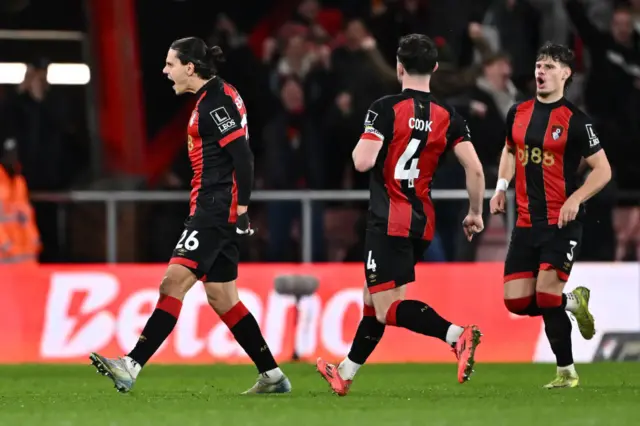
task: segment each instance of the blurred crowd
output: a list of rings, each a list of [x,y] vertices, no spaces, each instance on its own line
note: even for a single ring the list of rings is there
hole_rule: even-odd
[[[206,42],[222,46],[228,60],[220,74],[239,89],[248,107],[251,145],[256,157],[256,189],[292,190],[301,189],[368,189],[368,176],[354,171],[350,154],[358,140],[367,108],[376,98],[401,90],[394,71],[397,40],[406,33],[427,33],[439,46],[439,67],[432,80],[432,90],[437,97],[453,105],[468,121],[473,141],[485,169],[487,188],[495,188],[499,156],[505,140],[505,115],[512,104],[533,95],[533,73],[537,47],[547,40],[570,45],[577,53],[576,76],[567,96],[592,116],[615,171],[615,180],[590,202],[581,259],[599,261],[640,259],[640,172],[635,163],[640,155],[640,0],[373,0],[366,8],[355,7],[356,1],[334,2],[331,8],[316,0],[301,0],[293,13],[267,35],[243,31],[230,17],[220,13]],[[436,200],[437,234],[424,260],[433,261],[503,260],[506,238],[504,218],[486,216],[486,231],[470,245],[464,241],[460,224],[467,202]],[[313,202],[313,260],[318,261],[361,261],[366,202]],[[301,208],[298,202],[254,203],[250,212],[259,236],[245,249],[244,259],[259,261],[300,261]],[[149,261],[165,261],[175,242],[185,214],[184,206],[166,205],[158,209],[148,223],[153,236],[147,249]],[[464,172],[454,158],[444,158],[432,189],[465,189]],[[185,148],[163,180],[162,189],[187,190],[191,175]],[[27,158],[24,173],[30,186],[46,166],[30,166]],[[27,91],[28,100],[15,107],[19,113],[27,102],[38,103],[38,96]],[[160,228],[176,232],[154,232]]]
[[[48,59],[35,58],[28,63],[23,82],[9,90],[4,87],[0,97],[0,180],[0,263],[11,263],[39,261],[58,261],[58,210],[54,204],[38,204],[34,210],[29,198],[29,191],[53,191],[67,189],[76,177],[82,173],[81,161],[76,161],[78,154],[74,125],[64,94],[52,87],[47,81]]]

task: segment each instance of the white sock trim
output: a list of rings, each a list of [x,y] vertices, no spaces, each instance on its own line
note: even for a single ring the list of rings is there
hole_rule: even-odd
[[[458,340],[460,336],[463,332],[464,331],[463,327],[461,327],[453,324],[448,328],[446,336],[446,342],[450,345],[454,345]]]
[[[362,365],[356,363],[352,361],[347,357],[338,365],[338,372],[340,376],[343,380],[353,380],[357,372]]]
[[[573,293],[569,292],[570,293],[565,293],[565,294],[567,301],[565,310],[566,310],[573,313],[579,308],[579,301]]]
[[[142,368],[142,367],[139,363],[128,356],[123,357],[125,364],[129,372],[134,379],[136,379]]]
[[[557,367],[557,373],[559,374],[564,373],[568,373],[572,376],[578,375],[574,364],[571,364],[571,365],[563,367]]]
[[[267,371],[263,373],[261,373],[261,376],[265,382],[270,383],[275,383],[279,381],[282,377],[284,374],[280,368],[278,367],[275,368]]]

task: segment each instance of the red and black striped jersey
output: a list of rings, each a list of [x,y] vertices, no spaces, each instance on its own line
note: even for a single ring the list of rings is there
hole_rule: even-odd
[[[560,211],[567,198],[578,188],[578,168],[581,158],[586,158],[602,150],[597,134],[591,121],[588,116],[564,98],[557,102],[549,104],[542,103],[535,99],[516,104],[511,108],[507,116],[507,135],[506,144],[509,150],[514,153],[516,164],[515,170],[517,213],[518,217],[516,226],[523,227],[557,225]],[[578,219],[584,214],[584,209],[581,205]]]
[[[371,105],[365,119],[364,130],[361,139],[382,141],[383,145],[370,175],[370,188],[369,227],[382,231],[389,235],[432,240],[435,229],[435,214],[430,195],[431,183],[441,156],[459,142],[470,140],[469,131],[465,121],[454,109],[439,102],[429,93],[406,89],[402,93],[381,98]]]
[[[193,171],[193,177],[191,183],[190,209],[188,223],[197,226],[213,226],[225,223],[235,223],[237,215],[237,190],[232,157],[223,147],[240,138],[248,138],[246,109],[243,101],[235,88],[220,78],[215,76],[196,93],[197,101],[189,121],[187,133],[189,157]]]

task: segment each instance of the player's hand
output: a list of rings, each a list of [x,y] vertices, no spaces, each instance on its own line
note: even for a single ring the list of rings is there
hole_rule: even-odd
[[[491,198],[490,203],[490,213],[492,214],[505,213],[506,209],[506,195],[505,191],[497,190],[493,197]]]
[[[484,227],[482,216],[479,214],[469,213],[464,219],[462,223],[465,235],[468,241],[472,240],[474,235],[479,233],[483,231]]]
[[[559,214],[558,223],[558,228],[562,228],[568,225],[571,221],[575,220],[579,211],[580,206],[580,202],[571,197],[569,197],[565,202],[562,207]]]
[[[247,211],[238,215],[236,223],[236,231],[238,235],[248,236],[252,236],[255,232],[255,230],[251,228],[250,221]]]

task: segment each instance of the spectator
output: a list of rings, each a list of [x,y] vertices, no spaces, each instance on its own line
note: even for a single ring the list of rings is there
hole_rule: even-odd
[[[486,24],[495,26],[499,33],[500,49],[508,53],[512,60],[513,72],[513,80],[520,91],[527,92],[531,81],[533,81],[533,72],[537,50],[540,44],[540,39],[538,30],[540,17],[538,12],[528,1],[516,0],[495,0],[491,6],[486,17]]]
[[[522,99],[522,95],[511,80],[512,68],[510,58],[504,53],[497,53],[486,58],[484,62],[482,75],[477,78],[475,86],[470,91],[469,96],[470,100],[467,110],[460,109],[468,118],[468,124],[473,129],[472,133],[474,145],[481,161],[485,166],[485,177],[495,175],[497,171],[497,166],[505,138],[505,131],[506,115],[513,104]],[[494,185],[488,182],[488,186]]]
[[[327,43],[336,35],[340,28],[342,23],[342,14],[338,11],[334,9],[322,9],[318,0],[301,0],[292,18],[292,22],[301,24],[308,28],[310,37],[313,41],[319,44],[323,44]]]
[[[305,110],[304,93],[300,82],[294,78],[288,78],[282,86],[280,96],[281,106],[278,112],[264,130],[264,139],[267,163],[265,180],[268,188],[281,190],[308,189],[320,189],[323,185],[323,174],[324,167],[321,131],[312,115]],[[301,217],[300,202],[277,201],[268,203],[269,240],[268,245],[268,258],[272,261],[295,261],[294,254],[290,252],[290,243],[293,222]],[[313,256],[315,261],[323,261],[323,212],[321,203],[314,203],[313,220],[314,243]]]
[[[39,232],[34,220],[33,210],[29,200],[27,185],[25,179],[21,174],[18,160],[16,143],[15,139],[7,139],[3,145],[3,151],[0,155],[0,263],[32,263],[36,261],[41,248]]]
[[[634,31],[638,34],[640,34],[640,0],[630,0],[631,7],[630,9],[632,17],[634,27]]]
[[[352,171],[350,154],[362,130],[362,123],[369,105],[376,99],[399,88],[394,70],[382,61],[374,40],[362,20],[357,18],[349,20],[345,29],[344,43],[333,51],[330,62],[333,88],[336,95],[328,113],[327,120],[328,139],[334,154],[332,164],[332,186],[341,181],[342,170],[346,167]],[[368,177],[364,174],[352,174],[353,186],[357,188],[368,188]]]
[[[495,187],[497,181],[499,157],[504,145],[505,136],[506,116],[512,105],[523,97],[510,79],[512,72],[511,62],[505,53],[498,53],[486,58],[483,64],[483,74],[477,79],[475,87],[471,90],[469,104],[466,110],[461,109],[462,113],[468,117],[468,124],[472,130],[472,139],[479,157],[484,167],[486,184],[487,188]],[[459,232],[456,261],[474,261],[483,234],[478,235],[468,244],[463,232]],[[488,199],[486,200],[484,210],[484,222],[488,223],[490,216]]]
[[[73,131],[65,99],[47,83],[48,60],[39,59],[28,65],[24,80],[18,87],[16,92],[3,106],[3,113],[8,127],[6,131],[8,137],[15,138],[17,142],[18,157],[20,161],[22,173],[30,190],[37,191],[47,190],[52,191],[65,189],[70,183],[74,173],[78,172],[78,167],[65,167],[67,158],[72,155],[72,149],[68,145]],[[44,246],[39,261],[46,262],[56,262],[60,257],[57,230],[57,205],[49,203],[35,204],[36,219]]]
[[[585,98],[588,111],[596,119],[600,132],[603,136],[602,140],[616,172],[616,177],[620,188],[629,190],[637,188],[637,183],[640,179],[640,173],[635,165],[626,159],[640,156],[640,125],[637,118],[640,113],[640,34],[634,33],[630,11],[627,7],[621,6],[615,9],[611,21],[609,30],[605,32],[601,31],[590,21],[580,0],[567,0],[566,4],[568,13],[574,24],[579,35],[589,50],[591,68],[585,88]]]
[[[395,63],[396,59],[397,41],[404,35],[411,33],[416,33],[429,34],[428,21],[427,6],[424,1],[416,0],[402,0],[400,1],[386,1],[381,3],[374,11],[372,19],[371,26],[374,35],[380,46],[381,53],[388,63]]]
[[[554,0],[529,0],[532,6],[538,11],[540,19],[540,40],[549,41],[560,44],[566,44],[568,39],[569,31],[569,20],[566,12],[561,2]]]

